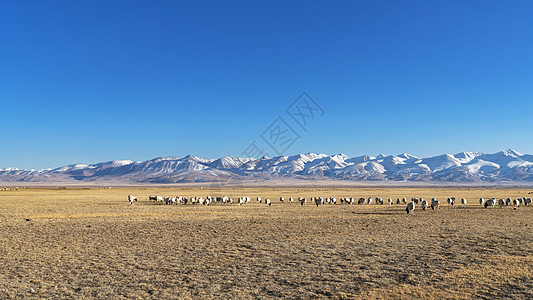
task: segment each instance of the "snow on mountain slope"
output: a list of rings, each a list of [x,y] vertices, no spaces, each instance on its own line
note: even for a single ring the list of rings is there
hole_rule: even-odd
[[[524,155],[514,150],[510,149],[502,151],[492,154],[484,154],[477,157],[479,158],[488,161],[494,162],[501,165],[507,165],[509,162],[514,161],[519,161],[523,160]]]
[[[460,166],[461,165],[460,160],[456,159],[453,155],[447,154],[443,154],[445,155],[436,156],[419,160],[418,163],[426,165],[429,169],[431,171],[438,171],[456,166]]]
[[[477,152],[462,152],[454,155],[453,155],[461,164],[465,164],[470,162],[476,158],[476,157],[484,154]]]
[[[465,166],[466,170],[473,174],[477,174],[481,172],[486,173],[494,172],[499,170],[501,166],[495,163],[486,161],[480,159],[475,162],[471,164]]]
[[[227,156],[220,158],[211,162],[204,164],[212,168],[221,169],[236,169],[241,167],[252,159],[246,158],[238,158],[234,156]]]
[[[361,156],[352,158],[349,158],[345,160],[347,163],[351,163],[355,164],[364,162],[374,160],[377,158],[375,157],[370,156],[366,155]]]
[[[491,154],[486,154],[475,152],[463,152],[452,155],[448,154],[424,158],[408,154],[349,157],[343,154],[332,155],[309,153],[289,156],[265,157],[258,159],[227,156],[216,159],[210,159],[188,155],[184,157],[162,157],[144,161],[119,160],[92,164],[74,164],[53,169],[39,170],[20,170],[16,168],[0,169],[0,182],[104,182],[113,180],[134,183],[215,182],[237,180],[286,178],[334,180],[372,180],[442,182],[502,182],[517,181],[533,182],[533,155],[523,154],[511,149]]]
[[[404,154],[397,155],[398,157],[408,160],[416,160],[420,159],[420,158],[407,153],[402,153]]]

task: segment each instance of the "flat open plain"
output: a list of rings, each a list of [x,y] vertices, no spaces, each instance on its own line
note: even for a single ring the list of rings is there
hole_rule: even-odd
[[[479,197],[532,197],[530,189],[418,188],[256,188],[221,189],[136,187],[107,189],[99,188],[37,188],[0,191],[0,298],[81,298],[130,299],[134,298],[182,299],[221,298],[225,299],[314,298],[352,299],[393,298],[460,299],[491,298],[533,299],[533,207],[483,209],[478,203]],[[321,206],[280,203],[279,196],[290,197],[378,197],[387,198],[436,197],[442,202],[438,210],[422,211],[419,205],[411,216],[406,214],[404,205],[325,205]],[[147,201],[150,194],[169,196],[250,196],[253,202],[244,206],[219,204],[212,206],[166,206]],[[467,208],[446,206],[446,197],[468,198]],[[271,208],[255,202],[256,196],[273,199]],[[140,200],[129,207],[127,194],[136,195]]]

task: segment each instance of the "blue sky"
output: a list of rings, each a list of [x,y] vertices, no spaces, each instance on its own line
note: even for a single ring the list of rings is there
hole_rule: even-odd
[[[184,156],[190,154],[214,158],[230,154],[239,156],[279,116],[286,118],[285,110],[301,92],[306,91],[326,110],[324,116],[311,122],[307,132],[299,131],[301,137],[285,154],[313,152],[332,154],[343,152],[348,155],[409,153],[424,156],[465,151],[494,152],[509,148],[533,154],[532,120],[533,102],[533,1],[447,1],[53,1],[4,1],[0,6],[0,126],[3,130],[0,151],[0,167],[45,168],[80,162],[95,162],[119,159],[145,160],[160,156]]]

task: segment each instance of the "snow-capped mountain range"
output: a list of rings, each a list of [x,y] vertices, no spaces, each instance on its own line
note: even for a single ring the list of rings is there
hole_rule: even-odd
[[[218,183],[276,180],[280,181],[293,179],[306,180],[357,181],[461,183],[533,183],[533,155],[527,155],[511,149],[491,154],[472,152],[464,152],[452,155],[448,154],[424,158],[408,154],[349,157],[343,154],[332,155],[308,153],[289,156],[264,157],[259,159],[228,156],[217,159],[208,159],[189,155],[185,157],[165,157],[144,161],[119,160],[94,164],[77,164],[46,170],[21,170],[14,168],[0,169],[0,183],[41,183],[45,184],[64,183],[88,183],[101,184],[110,183],[139,184],[192,183],[197,182]]]

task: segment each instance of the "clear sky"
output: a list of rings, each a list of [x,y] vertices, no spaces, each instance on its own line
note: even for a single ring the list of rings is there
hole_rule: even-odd
[[[184,156],[188,154],[214,158],[232,154],[238,157],[253,140],[261,141],[260,134],[278,117],[289,119],[284,111],[301,92],[307,91],[325,111],[324,115],[309,123],[307,132],[294,127],[302,137],[284,153],[344,153],[350,156],[409,153],[426,156],[465,151],[494,152],[509,148],[533,154],[533,1],[186,1],[93,1],[3,1],[0,5],[0,126],[0,167],[45,168],[81,162],[91,163],[119,159],[144,160],[160,156]]]

